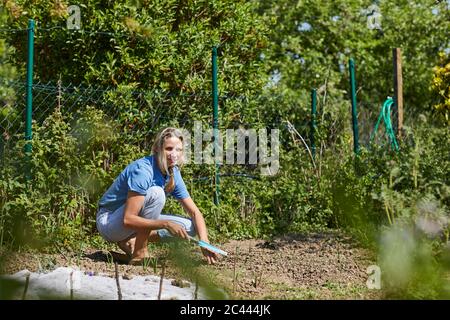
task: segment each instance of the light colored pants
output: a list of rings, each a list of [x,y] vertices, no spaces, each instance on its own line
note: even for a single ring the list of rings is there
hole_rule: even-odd
[[[160,220],[169,220],[179,224],[185,228],[189,235],[194,236],[196,235],[195,227],[191,220],[182,216],[161,214],[163,208],[165,204],[166,199],[164,190],[158,186],[154,186],[149,189],[146,194],[143,207],[139,213],[139,216],[147,219]],[[137,231],[125,227],[123,222],[124,220],[124,212],[125,204],[114,211],[110,211],[104,208],[100,208],[97,213],[96,222],[98,231],[105,240],[112,242],[118,242],[129,238],[135,235]],[[159,236],[162,241],[169,240],[173,237],[167,229],[161,229],[157,231]]]

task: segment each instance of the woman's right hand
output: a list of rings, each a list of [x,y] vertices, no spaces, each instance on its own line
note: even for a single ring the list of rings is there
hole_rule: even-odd
[[[173,236],[177,236],[184,239],[189,239],[188,233],[187,232],[185,228],[179,224],[171,221],[167,221],[167,225],[166,228]]]

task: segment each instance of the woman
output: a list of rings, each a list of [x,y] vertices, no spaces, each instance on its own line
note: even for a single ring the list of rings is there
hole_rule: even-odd
[[[209,242],[204,218],[187,191],[178,166],[182,166],[184,158],[183,153],[183,137],[179,129],[169,127],[159,132],[152,148],[152,155],[137,160],[128,165],[120,174],[99,201],[99,209],[97,213],[97,229],[105,240],[116,243],[128,255],[131,264],[137,264],[149,256],[147,247],[148,241],[155,242],[174,236],[186,239],[197,234],[202,241]],[[166,194],[170,194],[178,200],[192,219],[170,215],[162,215],[161,212],[165,204]],[[209,264],[213,264],[218,258],[217,254],[202,248],[202,252]]]

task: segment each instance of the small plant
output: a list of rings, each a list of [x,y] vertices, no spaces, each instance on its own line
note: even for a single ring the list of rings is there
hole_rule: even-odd
[[[81,255],[83,254],[84,248],[84,243],[82,240],[80,243],[79,250],[77,250],[77,266],[80,267],[81,263]]]
[[[106,253],[106,259],[107,265],[111,265],[110,266],[114,263],[114,258],[112,254],[108,251]]]
[[[261,284],[262,282],[263,272],[262,270],[260,271],[254,271],[253,275],[254,277],[252,281],[254,288],[258,288]]]
[[[157,271],[158,259],[157,257],[152,257],[149,259],[149,263],[153,268],[153,272],[156,274]]]
[[[142,261],[142,265],[143,271],[147,271],[148,267],[152,264],[152,259],[150,258],[143,258]]]

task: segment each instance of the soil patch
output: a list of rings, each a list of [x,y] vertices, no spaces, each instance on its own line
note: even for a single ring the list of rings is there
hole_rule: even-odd
[[[198,248],[190,245],[188,254],[192,259],[190,266],[199,274],[206,275],[218,286],[225,290],[230,298],[241,299],[378,299],[382,297],[380,290],[369,290],[365,284],[368,278],[367,267],[376,263],[370,251],[356,246],[352,239],[339,233],[329,233],[299,234],[287,235],[269,240],[231,240],[217,246],[228,252],[228,256],[223,258],[214,266],[205,265]],[[87,249],[82,252],[73,253],[47,254],[26,252],[18,253],[8,253],[2,267],[2,274],[11,274],[26,269],[33,272],[43,272],[53,270],[59,267],[77,267],[85,272],[106,274],[114,278],[115,274],[114,259],[106,250]],[[163,263],[165,267],[165,278],[172,278],[181,283],[186,279],[186,273],[176,266],[176,261],[170,259],[166,248],[155,246],[151,251],[153,256],[145,266],[131,266],[124,263],[118,263],[119,274],[123,277],[132,277],[136,275],[160,275]]]

